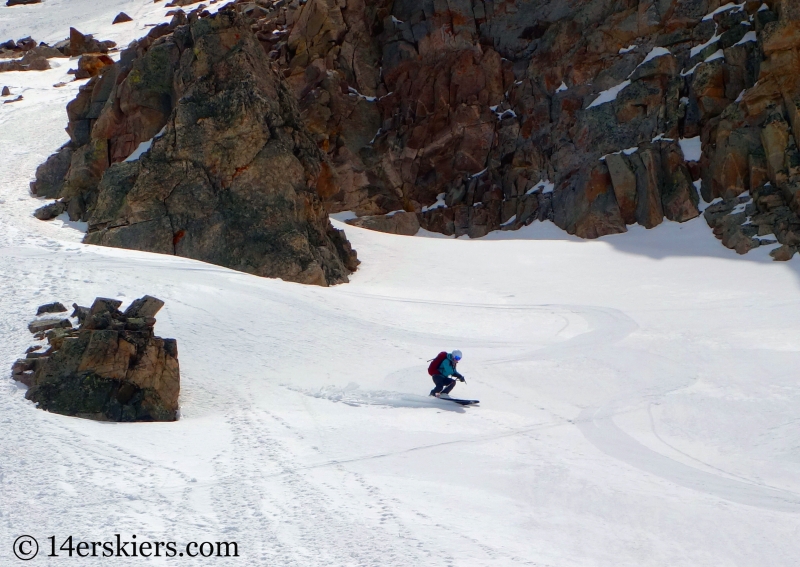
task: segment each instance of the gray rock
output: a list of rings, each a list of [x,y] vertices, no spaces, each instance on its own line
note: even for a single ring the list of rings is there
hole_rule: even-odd
[[[29,371],[32,371],[35,367],[35,361],[30,358],[25,358],[19,359],[12,365],[12,375],[17,376]]]
[[[124,316],[129,319],[134,318],[153,318],[164,305],[163,301],[157,298],[147,295],[144,297],[134,300],[124,312]]]
[[[32,321],[28,326],[29,331],[34,334],[56,328],[71,328],[72,326],[71,322],[67,319],[49,318],[51,319],[44,319]]]
[[[419,220],[416,213],[408,212],[401,212],[390,215],[374,216],[368,216],[360,217],[346,221],[350,225],[377,231],[392,234],[411,236],[416,235],[420,228]]]
[[[17,71],[38,71],[47,70],[51,68],[47,57],[34,50],[29,50],[20,60],[13,60],[4,62],[0,62],[0,72]]]
[[[75,149],[68,143],[63,146],[59,151],[52,155],[41,165],[36,169],[36,179],[30,185],[32,194],[39,197],[50,198],[58,198],[64,185],[65,179],[70,167],[72,156]]]
[[[67,308],[59,302],[51,303],[39,306],[37,310],[36,316],[49,313],[59,313],[66,312]]]
[[[40,208],[35,211],[34,215],[37,219],[46,221],[47,220],[51,220],[57,217],[66,211],[67,207],[67,203],[60,201],[56,201]]]
[[[29,387],[33,384],[33,381],[37,360],[30,358],[26,358],[22,359],[18,359],[12,366],[12,378],[17,381]]]
[[[789,246],[784,244],[776,248],[770,252],[770,256],[776,261],[790,261],[797,251],[797,247]]]
[[[90,314],[93,315],[105,312],[118,312],[118,308],[122,305],[122,301],[113,299],[97,297],[90,308]]]
[[[636,177],[621,154],[611,154],[606,157],[606,162],[611,176],[616,199],[619,206],[623,219],[626,224],[634,224],[636,220],[637,190],[637,181]]]
[[[77,317],[81,324],[90,313],[90,308],[77,305],[76,303],[73,303],[73,311],[70,317]]]

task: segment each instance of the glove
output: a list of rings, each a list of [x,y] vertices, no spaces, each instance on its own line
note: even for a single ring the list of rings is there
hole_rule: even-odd
[[[460,375],[456,377],[460,382],[465,383],[465,378],[462,376]]]

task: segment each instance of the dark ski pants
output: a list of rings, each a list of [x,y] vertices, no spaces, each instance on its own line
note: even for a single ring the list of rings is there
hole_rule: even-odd
[[[430,395],[435,395],[439,393],[449,394],[456,385],[456,380],[443,376],[439,374],[435,374],[432,378],[436,386],[430,393]]]

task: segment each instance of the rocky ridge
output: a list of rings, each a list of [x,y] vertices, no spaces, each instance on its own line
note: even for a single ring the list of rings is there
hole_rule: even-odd
[[[179,10],[169,24],[160,25],[122,52],[118,63],[102,68],[68,106],[70,141],[39,168],[31,188],[34,195],[60,199],[36,212],[44,220],[67,211],[71,219],[88,221],[87,243],[151,251],[189,257],[259,275],[312,284],[327,285],[344,282],[359,263],[343,233],[333,228],[314,187],[323,156],[306,132],[293,98],[251,31],[249,21],[233,10],[222,10],[212,17],[200,8],[188,15]]]
[[[771,180],[790,205],[791,192],[783,181],[762,176],[767,153],[780,171],[793,154],[798,75],[798,7],[790,0],[723,2],[716,0],[611,1],[603,0],[553,2],[463,0],[443,2],[332,0],[238,2],[240,9],[254,16],[256,35],[286,76],[300,104],[308,129],[328,158],[316,185],[330,211],[351,210],[363,217],[349,222],[395,232],[412,229],[414,222],[406,216],[372,218],[396,211],[412,212],[423,227],[445,233],[478,237],[496,229],[515,229],[536,219],[549,219],[568,232],[587,238],[626,231],[626,225],[637,223],[651,229],[665,219],[682,222],[699,215],[699,186],[705,201],[732,199]],[[775,238],[793,246],[795,241],[777,228]],[[702,155],[684,154],[696,142],[702,142]]]
[[[136,300],[122,313],[119,309],[121,301],[97,297],[90,308],[74,305],[73,317],[80,324],[76,329],[68,317],[47,317],[32,321],[28,328],[38,340],[47,340],[48,348],[42,352],[41,344],[29,348],[25,357],[16,361],[11,369],[13,378],[29,387],[25,397],[37,403],[39,408],[56,413],[106,421],[175,421],[177,417],[180,376],[176,341],[154,336],[155,316],[165,303],[149,295]],[[59,302],[39,307],[37,315],[62,313],[68,310]]]
[[[418,226],[441,233],[479,237],[496,229],[513,230],[537,220],[550,220],[568,232],[588,239],[625,231],[631,223],[653,228],[665,220],[684,222],[706,210],[706,220],[725,245],[742,252],[776,240],[785,247],[778,257],[785,257],[800,245],[796,199],[800,40],[800,8],[790,0],[723,2],[719,0],[599,0],[558,2],[509,0],[408,1],[404,0],[235,0],[233,5],[263,48],[270,70],[280,72],[301,113],[293,128],[307,142],[305,155],[317,154],[306,172],[306,185],[321,199],[327,212],[355,211],[352,224],[399,234],[414,234]],[[122,160],[161,129],[172,105],[148,104],[147,113],[134,109],[139,124],[124,126],[125,137],[107,132],[98,135],[88,100],[97,108],[107,103],[108,86],[72,105],[85,114],[70,114],[70,132],[93,125],[90,137],[82,133],[38,172],[33,190],[41,196],[62,196],[62,201],[40,215],[46,217],[69,208],[71,217],[87,219],[95,198],[88,188],[79,196],[52,187],[95,186],[109,164]],[[139,42],[137,58],[153,44],[172,41],[183,13]],[[769,197],[755,200],[751,215],[729,217],[741,197],[757,193]]]

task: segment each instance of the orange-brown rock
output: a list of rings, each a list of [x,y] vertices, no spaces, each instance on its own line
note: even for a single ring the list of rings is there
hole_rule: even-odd
[[[524,2],[520,0],[422,3],[411,0],[322,0],[268,4],[236,0],[236,8],[252,19],[250,26],[270,63],[282,76],[299,105],[303,131],[318,148],[323,161],[310,181],[329,212],[352,210],[374,228],[397,230],[382,217],[397,209],[415,213],[422,227],[452,234],[482,235],[492,230],[517,228],[535,219],[550,219],[565,230],[590,238],[621,231],[634,221],[652,229],[665,219],[683,222],[699,215],[696,180],[700,180],[703,198],[732,200],[769,182],[784,196],[787,208],[800,210],[800,167],[797,149],[800,132],[800,7],[791,0],[726,4],[717,0],[666,0],[659,2]],[[121,161],[166,124],[183,77],[169,77],[171,102],[152,96],[152,89],[129,89],[138,76],[145,84],[166,76],[155,63],[157,57],[171,70],[184,47],[183,20],[157,27],[138,44],[143,53],[135,70],[121,64],[95,78],[71,111],[70,133],[74,144],[86,145],[89,138],[105,139],[106,161]],[[686,165],[677,146],[680,139],[702,137],[703,155],[698,161]],[[91,168],[85,166],[79,179],[67,173],[66,190],[97,181]],[[105,106],[111,88],[120,104],[96,117],[90,109]],[[75,151],[72,158],[77,165],[101,158],[101,147],[90,155]],[[746,249],[750,238],[724,240]],[[553,185],[552,193],[536,189],[541,180]],[[174,18],[202,19],[202,12],[187,17],[180,12]],[[428,209],[439,200],[444,206]]]
[[[85,54],[80,57],[78,64],[78,68],[75,74],[75,79],[77,80],[84,79],[96,76],[106,67],[114,65],[114,61],[106,55],[100,54]]]

